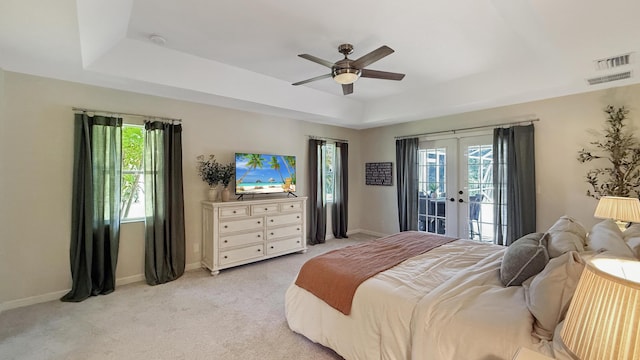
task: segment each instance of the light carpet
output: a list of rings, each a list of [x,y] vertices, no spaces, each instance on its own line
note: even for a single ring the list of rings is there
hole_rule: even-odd
[[[289,330],[284,314],[284,294],[302,265],[307,259],[333,249],[373,239],[369,235],[355,234],[346,239],[332,239],[323,244],[311,246],[306,254],[293,254],[221,271],[220,275],[213,277],[205,270],[188,271],[179,279],[170,283],[152,287],[140,282],[118,287],[112,294],[90,298],[80,303],[49,302],[6,311],[0,314],[0,359],[248,359],[342,359],[336,353]]]

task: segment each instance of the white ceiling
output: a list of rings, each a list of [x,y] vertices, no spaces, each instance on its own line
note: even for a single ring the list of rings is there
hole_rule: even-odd
[[[528,0],[454,0],[350,1],[250,0],[64,0],[48,1],[26,0],[0,0],[0,67],[8,70],[293,118],[357,128],[366,128],[636,83],[639,75],[637,56],[640,45],[640,1],[636,0]],[[343,58],[336,48],[343,43],[353,44],[355,49],[350,58],[355,59],[383,45],[393,48],[395,52],[366,68],[407,74],[401,82],[363,78],[354,83],[354,94],[343,96],[340,85],[329,78],[299,86],[290,83],[328,73],[330,69],[296,56],[305,53],[333,62]],[[596,70],[594,60],[633,52],[631,64],[611,70]],[[585,79],[625,71],[632,70],[632,78],[589,87]],[[162,47],[148,39],[154,33],[167,39]]]

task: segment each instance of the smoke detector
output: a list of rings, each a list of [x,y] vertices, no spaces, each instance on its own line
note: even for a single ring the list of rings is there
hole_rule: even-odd
[[[155,34],[151,34],[149,37],[149,40],[154,43],[158,45],[163,46],[166,44],[166,39],[160,35]]]

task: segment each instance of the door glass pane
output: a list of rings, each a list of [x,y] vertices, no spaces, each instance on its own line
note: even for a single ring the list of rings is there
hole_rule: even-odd
[[[418,210],[418,230],[438,234],[445,234],[445,230],[446,216],[445,212],[446,200],[446,148],[430,148],[428,149],[420,149],[418,155],[419,193],[418,199],[419,203]]]
[[[484,145],[474,145],[467,148],[468,193],[469,215],[469,238],[485,242],[493,242],[494,238],[493,217],[493,147],[491,143]]]

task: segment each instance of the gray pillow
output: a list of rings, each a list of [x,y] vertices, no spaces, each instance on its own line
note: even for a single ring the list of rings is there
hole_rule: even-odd
[[[527,279],[541,272],[549,261],[549,256],[546,243],[548,235],[545,233],[532,233],[522,237],[514,242],[507,248],[501,264],[500,277],[504,286],[519,286]]]

